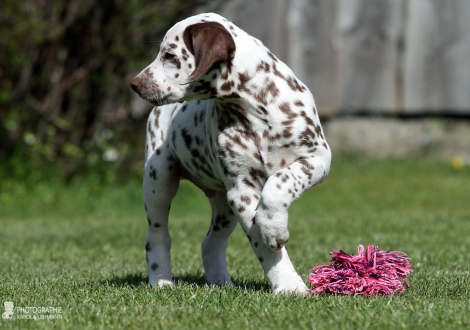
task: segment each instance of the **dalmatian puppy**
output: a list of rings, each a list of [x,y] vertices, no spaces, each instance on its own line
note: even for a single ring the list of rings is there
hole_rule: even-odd
[[[210,13],[193,16],[178,23],[168,31],[162,42],[157,58],[131,81],[131,86],[138,95],[155,106],[148,119],[145,170],[143,188],[148,227],[145,247],[148,267],[149,283],[160,287],[172,284],[170,261],[171,240],[168,229],[168,219],[171,202],[177,192],[180,179],[190,180],[205,193],[211,205],[212,215],[210,227],[202,246],[202,256],[207,282],[217,285],[233,285],[227,270],[226,251],[229,237],[236,225],[240,223],[274,292],[307,293],[308,288],[291,263],[284,245],[289,241],[288,220],[288,207],[305,191],[326,179],[330,167],[331,153],[324,136],[313,97],[307,87],[297,79],[293,72],[258,40],[217,14]]]

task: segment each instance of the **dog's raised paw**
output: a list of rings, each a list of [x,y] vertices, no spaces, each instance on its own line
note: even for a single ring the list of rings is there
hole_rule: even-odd
[[[290,235],[287,226],[275,226],[261,222],[257,224],[261,238],[263,242],[266,246],[268,248],[273,252],[281,250],[284,245],[288,242]]]

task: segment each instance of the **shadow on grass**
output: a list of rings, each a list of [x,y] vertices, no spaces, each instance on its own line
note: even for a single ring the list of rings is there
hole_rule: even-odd
[[[265,281],[257,281],[242,279],[232,279],[235,285],[235,287],[248,291],[257,292],[272,292],[271,286]]]
[[[271,292],[271,287],[267,282],[261,281],[256,281],[244,279],[232,278],[235,288],[251,291]],[[188,285],[207,286],[209,285],[206,280],[204,274],[186,274],[182,275],[174,275],[174,281],[176,285]]]
[[[148,277],[143,275],[142,273],[135,273],[133,274],[129,274],[122,276],[118,276],[102,281],[101,284],[106,286],[129,287],[138,287],[142,285],[147,285],[148,281]],[[232,279],[236,288],[250,291],[271,292],[271,287],[267,282],[242,279]],[[194,285],[203,287],[208,285],[204,275],[200,274],[184,274],[182,275],[174,275],[173,278],[175,285]]]
[[[107,286],[128,287],[137,287],[148,283],[148,277],[143,275],[142,273],[136,273],[134,274],[129,274],[122,276],[116,276],[106,280],[102,281],[101,280],[101,285]]]

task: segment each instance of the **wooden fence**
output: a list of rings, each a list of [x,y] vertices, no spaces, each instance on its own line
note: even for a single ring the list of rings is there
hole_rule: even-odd
[[[342,113],[354,114],[359,112],[393,114],[447,114],[470,115],[470,0],[230,0],[220,12],[236,24],[264,42],[266,46],[289,65],[300,79],[309,86],[313,93],[321,113],[326,116]]]

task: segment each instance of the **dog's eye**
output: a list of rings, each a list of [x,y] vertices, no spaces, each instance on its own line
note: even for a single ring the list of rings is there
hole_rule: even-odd
[[[173,59],[173,57],[174,59],[176,55],[168,52],[167,51],[164,55],[164,59],[169,60]]]

